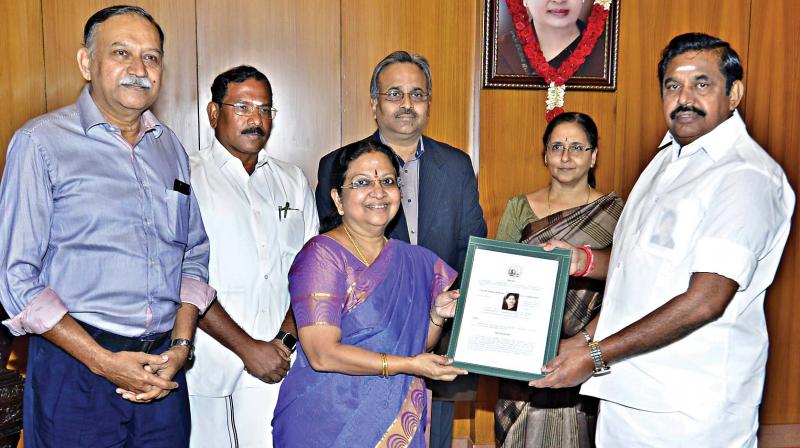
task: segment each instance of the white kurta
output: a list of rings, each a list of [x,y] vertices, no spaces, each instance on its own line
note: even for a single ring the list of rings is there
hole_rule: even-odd
[[[297,166],[269,157],[262,149],[254,173],[249,176],[240,162],[215,140],[210,148],[191,154],[191,184],[197,197],[203,220],[210,242],[209,283],[218,291],[217,300],[244,331],[256,339],[268,341],[274,339],[289,308],[288,271],[296,254],[307,240],[318,233],[319,224],[313,195],[306,178]],[[254,387],[272,389],[277,396],[279,384],[266,384],[244,371],[243,362],[233,353],[198,328],[195,343],[195,363],[187,374],[189,394],[210,397],[230,396],[235,389]],[[272,410],[258,410],[271,416]],[[278,212],[287,205],[290,210]]]
[[[739,289],[721,317],[669,346],[613,364],[610,375],[592,378],[582,387],[581,393],[642,410],[661,412],[677,411],[701,418],[730,407],[756,408],[761,400],[767,356],[768,340],[763,303],[766,289],[773,280],[789,231],[795,196],[782,169],[748,134],[739,114],[735,114],[709,133],[682,148],[668,134],[661,146],[668,145],[657,154],[636,182],[615,231],[603,305],[595,337],[599,341],[631,324],[688,289],[690,277],[695,272],[715,273],[737,281]],[[652,431],[675,429],[652,427]]]

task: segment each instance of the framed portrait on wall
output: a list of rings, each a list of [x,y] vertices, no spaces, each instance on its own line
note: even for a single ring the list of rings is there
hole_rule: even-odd
[[[620,0],[569,0],[558,2],[547,0],[484,0],[484,27],[483,88],[547,89],[554,78],[557,84],[564,84],[571,90],[616,90]]]

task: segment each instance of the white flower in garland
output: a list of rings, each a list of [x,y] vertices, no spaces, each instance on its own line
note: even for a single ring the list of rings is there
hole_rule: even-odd
[[[605,10],[609,10],[611,6],[612,0],[595,0],[594,3],[595,4],[601,5]]]
[[[552,110],[558,107],[564,107],[564,99],[566,86],[562,85],[558,86],[554,83],[556,82],[551,82],[549,87],[547,93],[546,107],[548,111]]]

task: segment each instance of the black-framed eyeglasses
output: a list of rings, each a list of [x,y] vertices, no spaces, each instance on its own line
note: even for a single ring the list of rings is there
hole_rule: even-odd
[[[426,102],[430,98],[429,94],[420,89],[415,89],[409,92],[404,92],[400,89],[392,88],[383,93],[379,93],[379,95],[383,96],[387,101],[392,102],[402,102],[407,94],[410,98],[411,102],[416,103]]]
[[[370,188],[373,184],[377,185],[386,190],[395,189],[400,187],[400,180],[396,178],[392,177],[379,178],[371,179],[364,177],[355,179],[348,185],[342,185],[341,188],[346,188],[356,190]]]
[[[274,119],[277,113],[277,109],[267,105],[258,105],[248,102],[241,101],[233,104],[227,103],[219,103],[222,105],[229,106],[233,108],[235,114],[241,116],[250,116],[257,110],[261,117],[268,119]]]
[[[559,142],[555,142],[547,145],[547,150],[552,153],[562,153],[566,148],[570,153],[575,154],[580,153],[584,151],[590,151],[595,149],[595,147],[589,146],[585,146],[579,143],[574,143],[567,146]]]

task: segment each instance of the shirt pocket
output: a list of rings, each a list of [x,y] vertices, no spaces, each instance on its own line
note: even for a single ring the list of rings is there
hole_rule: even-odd
[[[189,196],[179,192],[169,189],[165,189],[164,202],[166,213],[166,236],[168,240],[178,244],[187,245],[188,241],[189,217]]]
[[[703,214],[700,202],[695,199],[680,199],[680,200],[658,207],[653,211],[652,218],[646,227],[642,237],[642,243],[649,253],[664,259],[668,265],[670,261],[675,264],[679,264],[688,254],[695,241],[698,228]]]
[[[302,210],[291,209],[287,211],[285,217],[281,216],[278,225],[278,233],[281,239],[281,244],[284,249],[283,256],[291,263],[296,255],[302,247],[304,243],[305,227],[305,216]]]

